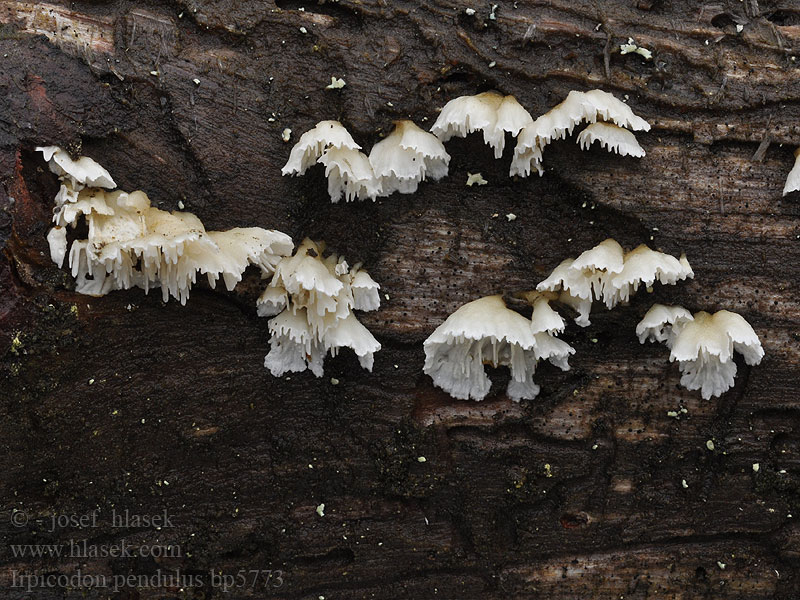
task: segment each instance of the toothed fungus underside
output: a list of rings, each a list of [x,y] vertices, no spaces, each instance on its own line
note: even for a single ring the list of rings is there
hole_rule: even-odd
[[[724,310],[711,314],[702,310],[692,315],[682,307],[671,307],[655,303],[635,329],[641,343],[647,340],[664,342],[670,350],[670,361],[677,361],[682,374],[680,383],[689,390],[700,390],[704,400],[719,396],[733,386],[737,368],[733,358],[734,351],[742,354],[747,365],[759,365],[764,354],[759,338],[748,322],[739,314]]]
[[[571,134],[574,128],[584,122],[592,124],[578,138],[578,142],[584,150],[594,141],[599,140],[601,145],[622,155],[643,156],[644,152],[633,135],[626,129],[649,131],[650,125],[643,119],[634,114],[630,107],[609,93],[599,90],[592,90],[587,92],[571,91],[565,100],[521,130],[518,137],[510,169],[510,175],[528,176],[534,168],[543,176],[542,160],[544,148],[553,140],[562,139]]]
[[[353,310],[371,311],[380,308],[379,285],[357,265],[352,268],[335,254],[323,258],[324,246],[307,239],[302,242],[293,256],[284,258],[277,264],[273,278],[258,300],[258,312],[260,316],[274,316],[268,323],[271,349],[265,358],[265,366],[276,377],[289,372],[301,372],[309,369],[318,377],[322,377],[324,357],[329,353],[335,357],[341,347],[351,348],[356,354],[362,367],[371,372],[375,353],[382,346],[354,315]]]
[[[508,396],[516,401],[535,398],[541,388],[532,380],[538,360],[546,359],[563,370],[569,370],[568,358],[575,350],[552,334],[563,329],[563,320],[545,303],[535,303],[532,320],[508,308],[500,295],[494,295],[466,303],[447,318],[424,343],[426,358],[423,371],[433,379],[434,384],[447,392],[454,398],[481,400],[488,394],[491,384],[483,365],[510,367],[511,377],[507,390]]]
[[[78,293],[97,296],[116,290],[140,287],[146,291],[160,286],[164,302],[171,296],[185,304],[198,273],[206,275],[211,288],[221,276],[230,291],[238,283],[249,264],[257,265],[265,276],[271,275],[279,258],[290,253],[293,247],[291,237],[281,232],[254,227],[233,229],[221,232],[206,231],[201,221],[191,213],[164,211],[151,206],[147,196],[142,190],[129,193],[85,186],[98,185],[113,187],[114,182],[102,167],[86,156],[74,161],[61,149],[40,148],[52,171],[60,175],[61,187],[56,197],[53,220],[55,225],[47,235],[52,260],[61,267],[67,255]],[[82,216],[88,225],[88,238],[73,240],[68,252],[67,228],[77,226]]]
[[[591,249],[584,252],[576,259],[567,259],[561,262],[546,279],[537,285],[537,291],[559,292],[561,301],[575,309],[578,314],[574,322],[583,327],[588,326],[590,313],[593,300],[603,301],[608,309],[628,301],[643,283],[648,290],[656,281],[671,285],[688,278],[693,278],[694,274],[684,254],[678,259],[670,255],[652,250],[644,244],[627,253],[614,239],[607,239]]]

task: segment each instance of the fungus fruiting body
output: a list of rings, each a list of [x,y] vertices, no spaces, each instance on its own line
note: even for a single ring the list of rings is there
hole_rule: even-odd
[[[328,148],[317,161],[325,166],[325,174],[328,180],[328,192],[333,203],[339,202],[343,195],[346,201],[369,199],[375,200],[381,192],[380,186],[375,177],[369,158],[358,150],[346,148]]]
[[[465,304],[448,317],[424,342],[426,358],[423,371],[433,379],[434,384],[447,392],[454,398],[481,400],[488,394],[491,383],[484,370],[484,364],[509,367],[512,376],[506,392],[514,401],[536,398],[540,387],[533,381],[536,365],[540,359],[546,359],[564,370],[570,369],[566,359],[575,351],[567,344],[552,335],[560,326],[549,313],[537,317],[537,311],[546,312],[542,306],[534,307],[533,321],[508,308],[500,295],[482,298]]]
[[[141,287],[147,292],[151,288],[160,287],[164,301],[173,296],[185,304],[198,273],[206,275],[212,288],[221,276],[230,291],[239,281],[249,264],[257,265],[264,275],[270,275],[279,258],[291,252],[293,245],[290,237],[282,232],[254,227],[233,229],[220,232],[206,231],[201,221],[191,213],[164,211],[150,205],[150,200],[144,192],[110,191],[95,187],[83,187],[75,194],[75,188],[91,182],[112,185],[113,181],[104,169],[85,156],[76,161],[63,159],[63,150],[43,149],[55,173],[61,171],[62,186],[56,199],[54,218],[56,224],[47,235],[52,260],[61,267],[66,256],[80,294],[103,295],[113,290]],[[74,239],[68,251],[67,228],[77,226],[81,217],[85,218],[88,229],[88,239]]]
[[[740,315],[724,310],[711,314],[702,310],[692,315],[682,307],[670,307],[654,304],[637,327],[636,332],[641,344],[647,340],[664,342],[670,350],[670,361],[677,361],[682,375],[680,383],[689,390],[700,390],[704,400],[719,396],[733,386],[737,368],[733,358],[734,351],[742,354],[747,365],[759,364],[764,354],[759,338],[748,322]]]
[[[684,254],[678,259],[670,255],[652,250],[645,245],[641,245],[632,251],[626,253],[614,239],[607,239],[574,259],[567,259],[561,262],[546,279],[538,284],[537,290],[541,292],[559,292],[561,301],[573,307],[579,313],[575,321],[580,326],[590,325],[589,316],[593,300],[603,301],[609,310],[620,303],[627,302],[643,283],[648,288],[658,281],[663,284],[674,284],[679,280],[695,276]]]
[[[613,124],[602,122],[596,122],[586,127],[578,136],[577,141],[583,150],[587,149],[596,141],[600,142],[600,146],[623,156],[628,156],[641,157],[645,156],[645,151],[639,144],[634,134],[628,130]]]
[[[394,130],[386,138],[374,145],[369,155],[369,159],[380,188],[380,195],[387,196],[396,191],[405,194],[416,192],[420,182],[428,178],[436,181],[447,175],[450,157],[441,141],[435,136],[423,130],[409,120],[396,121]]]
[[[325,174],[328,179],[328,191],[332,202],[337,203],[343,195],[346,201],[359,200],[368,198],[374,200],[381,192],[379,183],[376,179],[368,157],[360,151],[361,147],[355,142],[347,130],[337,121],[321,121],[313,128],[303,134],[291,150],[289,159],[282,169],[282,175],[302,175],[311,166],[317,163],[325,165]]]
[[[305,239],[292,256],[281,259],[275,267],[275,274],[258,301],[258,311],[260,316],[273,316],[269,323],[271,349],[265,358],[265,365],[275,377],[290,372],[301,372],[308,369],[318,377],[323,376],[323,362],[326,354],[337,355],[339,348],[348,347],[355,352],[362,367],[372,371],[374,353],[380,349],[380,344],[355,316],[353,310],[371,311],[380,307],[379,284],[357,265],[351,269],[344,260],[335,255],[323,258],[324,245]]]
[[[542,161],[544,148],[553,140],[562,139],[571,134],[575,127],[584,122],[592,124],[603,123],[595,127],[578,139],[578,143],[585,148],[597,139],[610,150],[614,150],[623,155],[643,156],[644,152],[630,132],[622,133],[628,129],[648,131],[651,127],[645,120],[634,114],[630,107],[609,93],[599,90],[592,90],[588,92],[571,91],[564,101],[522,129],[519,134],[510,170],[510,175],[528,176],[533,168],[541,175],[543,174]]]
[[[504,148],[506,131],[516,138],[521,129],[533,122],[532,118],[513,96],[507,96],[491,91],[472,96],[463,96],[450,101],[444,106],[431,129],[431,131],[444,142],[454,136],[463,137],[477,130],[483,132],[484,142],[493,149],[495,158],[501,158]]]
[[[792,192],[800,190],[800,147],[795,152],[795,162],[787,177],[783,192],[783,197]]]

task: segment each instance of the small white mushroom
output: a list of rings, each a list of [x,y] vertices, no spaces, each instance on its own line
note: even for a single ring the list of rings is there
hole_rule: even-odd
[[[81,157],[74,161],[66,151],[56,146],[47,147],[37,147],[36,151],[42,152],[44,158],[48,163],[50,170],[61,178],[70,181],[75,189],[84,186],[99,187],[111,189],[117,187],[107,170],[89,157]]]
[[[313,129],[302,134],[298,142],[293,146],[288,160],[282,169],[282,175],[302,175],[309,167],[315,165],[327,148],[343,148],[357,150],[361,148],[353,139],[347,130],[337,121],[320,121]]]
[[[670,348],[670,361],[678,361],[682,373],[681,384],[689,390],[700,390],[704,399],[719,396],[733,386],[737,368],[733,358],[734,351],[741,353],[749,366],[759,364],[764,354],[759,338],[747,321],[739,315],[725,310],[718,311],[712,315],[703,311],[691,315],[680,307],[669,307],[654,305],[636,328],[642,344],[646,339],[662,341]]]
[[[522,128],[533,122],[532,117],[518,102],[514,96],[507,96],[491,91],[472,96],[463,96],[450,101],[444,106],[431,131],[444,142],[454,136],[463,137],[475,131],[481,131],[486,144],[493,148],[495,158],[500,158],[503,152],[506,132],[516,136]]]
[[[576,126],[584,122],[592,123],[603,121],[636,131],[641,130],[648,131],[651,127],[645,120],[635,115],[629,106],[609,93],[599,90],[592,90],[588,92],[571,91],[565,100],[527,126],[522,129],[518,137],[510,170],[510,175],[528,176],[534,167],[542,176],[543,170],[541,165],[543,150],[551,141],[569,136]]]
[[[616,125],[603,122],[597,122],[586,127],[577,137],[577,142],[583,150],[587,150],[595,141],[599,141],[601,146],[609,151],[615,152],[623,156],[628,156],[641,157],[645,156],[645,151],[639,144],[633,133]]]
[[[325,151],[317,161],[325,166],[325,174],[328,180],[328,192],[333,203],[337,203],[344,195],[346,201],[369,199],[375,200],[381,193],[381,186],[375,176],[368,157],[360,151],[354,149],[332,147]]]
[[[280,313],[269,323],[271,350],[265,358],[265,365],[273,375],[279,376],[287,372],[298,372],[309,369],[318,377],[323,376],[323,361],[326,354],[336,355],[340,348],[348,347],[354,350],[362,367],[371,371],[374,353],[380,349],[380,344],[356,318],[352,310],[376,310],[379,306],[378,284],[357,265],[351,272],[345,260],[333,255],[323,258],[324,245],[306,239],[299,246],[294,256],[284,258],[277,264],[273,278],[257,303],[259,316],[270,316]]]
[[[546,359],[565,370],[569,369],[567,358],[575,350],[546,332],[534,333],[531,320],[508,308],[500,295],[482,298],[465,304],[447,318],[424,343],[426,357],[424,372],[430,376],[435,384],[455,398],[481,400],[488,394],[491,383],[482,365],[507,366],[511,369],[511,380],[506,392],[512,400],[533,399],[539,392],[539,386],[532,381],[538,359]],[[548,321],[549,316],[537,318],[537,322]]]
[[[429,178],[436,181],[447,175],[450,157],[441,141],[435,136],[423,130],[409,120],[396,121],[392,133],[373,147],[369,155],[369,160],[381,191],[381,195],[387,196],[396,191],[405,194],[416,192],[419,182]]]
[[[241,280],[243,272],[251,264],[258,265],[265,276],[271,274],[280,257],[291,252],[293,245],[289,236],[280,232],[258,228],[241,228],[220,232],[206,231],[201,221],[190,213],[164,211],[152,206],[145,192],[108,191],[94,187],[83,187],[88,184],[112,185],[113,181],[104,169],[89,159],[67,160],[58,148],[46,148],[45,153],[61,171],[62,186],[57,196],[54,217],[56,226],[47,234],[53,260],[61,266],[67,253],[67,226],[77,226],[80,219],[84,218],[88,227],[88,239],[74,241],[69,250],[69,266],[76,281],[76,291],[87,295],[102,295],[114,290],[141,286],[147,293],[150,288],[160,287],[165,302],[172,296],[185,303],[198,274],[206,274],[212,287],[221,276],[230,290]]]
[[[614,239],[607,239],[591,249],[584,252],[576,259],[567,259],[561,262],[546,279],[537,285],[537,291],[561,292],[560,300],[574,308],[579,313],[575,321],[580,326],[590,325],[589,316],[593,300],[603,300],[609,310],[621,302],[627,302],[632,294],[636,292],[642,283],[648,288],[657,280],[663,284],[674,284],[678,281],[693,277],[693,272],[684,254],[680,259],[651,249],[643,244],[627,254]]]
[[[62,267],[67,250],[67,232],[65,227],[52,227],[48,233],[47,238],[49,246],[51,259],[58,267]]]

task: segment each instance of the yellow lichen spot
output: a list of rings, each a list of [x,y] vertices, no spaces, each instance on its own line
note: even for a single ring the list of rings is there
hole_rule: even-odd
[[[11,342],[11,346],[10,350],[12,354],[18,355],[20,351],[23,347],[23,343],[21,339],[22,332],[16,332],[14,337]]]

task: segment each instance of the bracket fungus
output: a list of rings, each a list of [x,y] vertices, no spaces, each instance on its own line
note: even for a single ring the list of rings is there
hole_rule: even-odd
[[[571,134],[575,127],[584,122],[592,124],[603,123],[606,127],[595,127],[577,140],[584,148],[597,138],[610,149],[618,148],[617,152],[624,155],[643,156],[644,152],[635,140],[633,145],[629,136],[614,128],[649,131],[650,125],[643,119],[634,114],[629,106],[609,93],[597,89],[586,92],[571,91],[565,100],[521,130],[519,134],[510,170],[510,175],[528,176],[534,168],[543,176],[542,160],[544,148],[553,140],[562,139]]]
[[[463,96],[449,101],[442,109],[430,131],[443,141],[448,141],[452,136],[465,137],[471,132],[482,131],[485,143],[493,149],[495,158],[501,158],[504,150],[506,131],[516,137],[522,129],[533,122],[531,115],[519,103],[514,96],[504,96],[497,92],[491,91],[472,96]]]
[[[678,259],[670,255],[652,250],[644,244],[627,253],[614,239],[607,239],[573,259],[563,260],[548,277],[536,286],[539,292],[560,292],[559,300],[572,307],[579,313],[574,322],[583,327],[590,325],[589,317],[593,300],[602,300],[609,309],[623,302],[628,302],[631,295],[643,284],[649,289],[656,280],[663,284],[674,284],[679,280],[693,278],[694,274],[684,254]]]
[[[463,305],[448,317],[424,342],[426,358],[423,371],[432,378],[435,385],[455,398],[481,400],[488,394],[491,383],[484,370],[484,363],[495,367],[508,366],[512,374],[506,391],[511,400],[534,399],[541,389],[532,379],[539,360],[546,359],[563,370],[569,370],[568,357],[575,352],[573,348],[552,334],[563,329],[563,320],[546,305],[534,303],[532,320],[508,308],[500,294],[482,298]]]
[[[271,275],[279,258],[291,252],[293,245],[290,237],[282,232],[254,227],[233,229],[220,232],[206,231],[201,221],[191,213],[164,211],[150,205],[150,200],[144,192],[109,191],[96,187],[83,187],[75,193],[76,186],[91,184],[114,185],[106,170],[86,156],[76,161],[63,159],[64,151],[50,147],[41,150],[54,172],[59,173],[62,185],[56,200],[53,219],[56,225],[48,234],[51,257],[60,268],[67,253],[67,226],[76,227],[84,216],[88,227],[88,238],[74,240],[69,250],[69,265],[76,280],[76,292],[91,295],[103,295],[113,290],[141,287],[146,291],[160,286],[164,302],[173,296],[185,304],[198,273],[205,274],[211,288],[221,276],[230,291],[239,281],[249,264],[258,265],[264,275]]]
[[[791,192],[800,190],[800,147],[794,151],[795,162],[787,177],[782,196],[785,196]]]
[[[416,191],[420,182],[428,178],[437,181],[448,174],[450,156],[446,151],[442,142],[435,136],[423,130],[409,120],[395,121],[394,130],[386,138],[374,145],[369,154],[369,159],[380,188],[380,195],[387,196],[396,191],[407,195]]]
[[[328,191],[332,202],[337,202],[344,194],[346,201],[369,198],[373,200],[380,194],[380,187],[375,177],[368,157],[360,151],[361,147],[353,139],[347,130],[337,121],[320,121],[315,127],[303,134],[291,150],[289,159],[282,169],[282,175],[302,175],[311,166],[317,163],[325,165],[325,173],[328,180]]]
[[[702,310],[692,315],[685,308],[654,304],[635,329],[641,344],[647,340],[663,342],[670,348],[670,361],[678,361],[682,375],[680,383],[689,390],[700,390],[704,400],[719,396],[733,386],[737,368],[733,358],[734,351],[742,354],[747,365],[759,364],[764,354],[759,338],[748,322],[739,314],[724,310],[711,314]]]
[[[371,372],[375,353],[382,346],[357,319],[352,310],[372,311],[380,307],[379,284],[357,265],[351,269],[344,260],[334,254],[323,259],[324,245],[305,239],[292,256],[281,259],[269,284],[257,301],[259,316],[273,316],[269,323],[271,351],[265,357],[265,365],[276,378],[288,372],[301,372],[309,369],[318,377],[323,376],[323,362],[326,354],[336,355],[340,348],[349,347],[355,352],[362,367]]]

